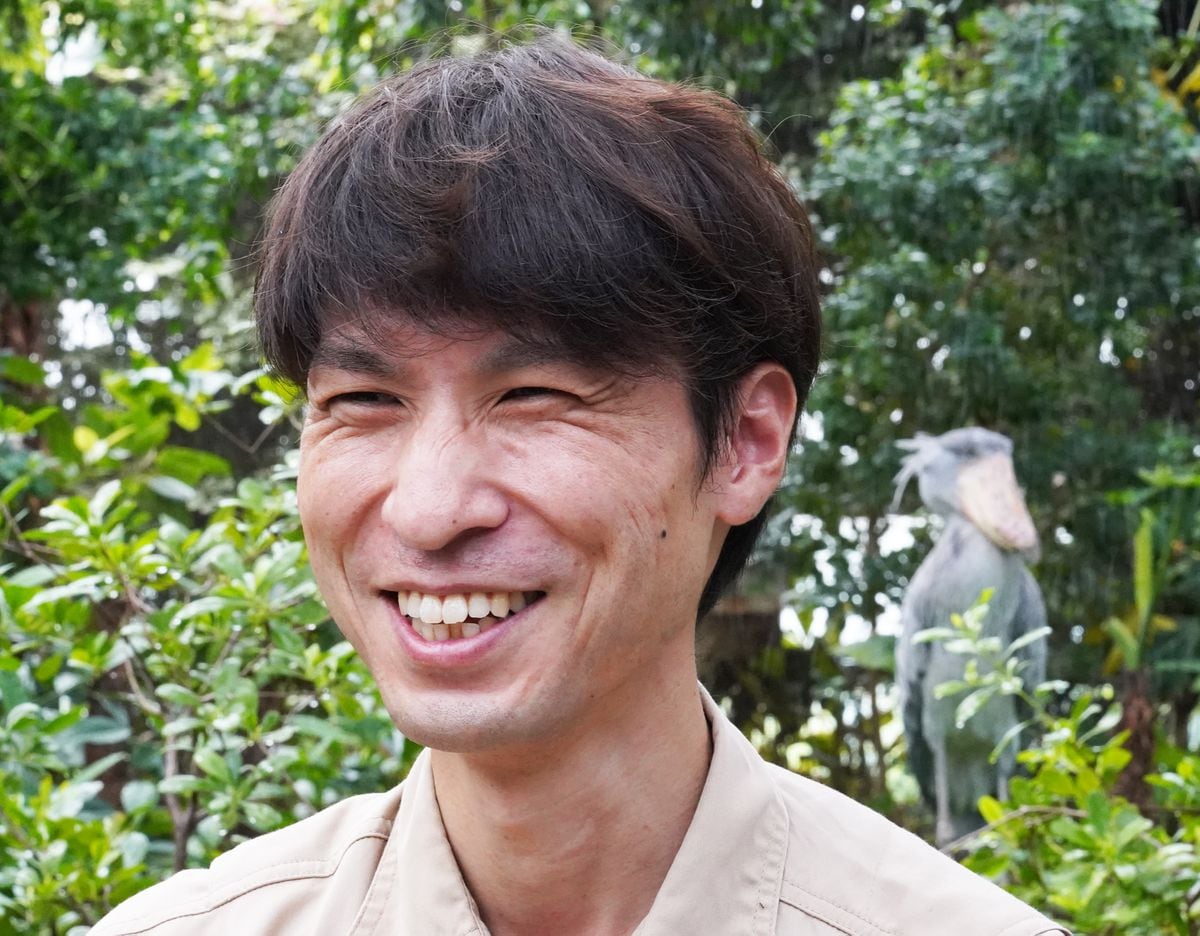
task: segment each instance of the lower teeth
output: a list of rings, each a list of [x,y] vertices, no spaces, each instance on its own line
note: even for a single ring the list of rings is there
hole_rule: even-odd
[[[473,637],[488,630],[500,621],[491,615],[477,621],[470,619],[462,623],[448,624],[427,624],[420,621],[410,619],[410,625],[425,640],[431,642],[439,642],[451,639],[460,639]]]

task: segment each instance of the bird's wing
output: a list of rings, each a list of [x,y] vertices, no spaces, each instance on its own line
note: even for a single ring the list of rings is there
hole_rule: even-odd
[[[899,692],[901,713],[908,752],[909,766],[919,785],[923,799],[931,808],[935,808],[936,800],[934,785],[934,761],[932,751],[924,733],[922,718],[923,701],[923,686],[928,673],[931,648],[930,643],[915,643],[913,639],[916,633],[927,628],[917,603],[906,597],[901,609],[901,636],[897,643],[896,658],[896,679]]]

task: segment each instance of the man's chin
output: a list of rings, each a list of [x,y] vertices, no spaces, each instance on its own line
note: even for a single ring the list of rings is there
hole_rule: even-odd
[[[566,720],[538,718],[528,710],[519,712],[492,699],[468,696],[448,700],[444,698],[417,703],[409,696],[402,703],[389,707],[393,722],[405,737],[433,750],[453,754],[475,754],[499,751],[506,748],[526,748],[550,740],[557,727],[554,723]]]

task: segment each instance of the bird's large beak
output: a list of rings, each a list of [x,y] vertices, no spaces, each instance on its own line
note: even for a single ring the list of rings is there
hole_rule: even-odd
[[[1036,561],[1040,553],[1038,537],[1016,479],[1011,460],[1007,455],[996,453],[966,464],[959,470],[957,484],[960,507],[964,515],[994,543],[1003,549],[1019,551],[1031,561]]]

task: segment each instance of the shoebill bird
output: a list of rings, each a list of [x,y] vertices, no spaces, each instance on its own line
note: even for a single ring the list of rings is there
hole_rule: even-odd
[[[1020,636],[1045,626],[1046,616],[1040,589],[1025,564],[1038,559],[1038,538],[1016,480],[1011,458],[1011,439],[983,428],[962,428],[938,436],[922,435],[897,443],[909,452],[896,479],[895,510],[910,479],[915,476],[925,507],[945,518],[945,526],[935,545],[911,579],[902,603],[902,630],[897,647],[896,670],[910,766],[919,783],[924,800],[936,814],[936,842],[943,846],[983,826],[976,804],[984,794],[1004,798],[1015,766],[1015,744],[1007,744],[997,763],[989,762],[993,751],[1020,718],[1015,698],[996,696],[961,728],[954,726],[960,696],[936,699],[936,686],[963,677],[968,656],[952,653],[938,642],[914,642],[914,635],[928,628],[949,626],[952,615],[972,608],[986,588],[993,590],[982,629],[985,636],[997,636],[1005,647]],[[1024,681],[1032,687],[1045,679],[1045,639],[1022,648]]]

